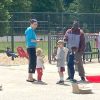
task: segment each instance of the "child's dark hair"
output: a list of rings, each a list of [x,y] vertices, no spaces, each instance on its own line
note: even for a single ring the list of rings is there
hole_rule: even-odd
[[[78,50],[78,49],[79,48],[75,47],[70,48],[72,49],[72,52],[74,52]]]

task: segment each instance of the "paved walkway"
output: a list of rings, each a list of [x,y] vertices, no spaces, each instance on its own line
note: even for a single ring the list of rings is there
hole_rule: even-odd
[[[59,79],[56,67],[56,65],[51,65],[47,63],[46,63],[43,77],[43,81],[47,83],[47,85],[43,85],[34,83],[30,83],[26,82],[27,74],[27,65],[17,66],[0,66],[0,84],[2,84],[4,90],[0,91],[0,100],[85,100],[83,99],[90,100],[99,100],[100,96],[100,84],[98,83],[94,83],[88,84],[92,86],[94,94],[84,94],[86,95],[78,94],[73,94],[72,92],[71,83],[69,82],[65,82],[65,85],[56,85],[56,83],[58,80]],[[100,64],[98,63],[95,63],[91,64],[85,64],[85,70],[87,75],[96,75],[100,74]],[[79,77],[77,72],[76,71],[75,78],[78,80],[80,80],[80,77]],[[67,76],[65,72],[65,80]],[[36,78],[36,74],[34,77]],[[87,85],[83,83],[81,84]]]

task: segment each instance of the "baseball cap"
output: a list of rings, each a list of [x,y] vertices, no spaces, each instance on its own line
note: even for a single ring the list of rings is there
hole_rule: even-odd
[[[64,41],[62,40],[60,40],[56,43],[59,44],[64,44]]]

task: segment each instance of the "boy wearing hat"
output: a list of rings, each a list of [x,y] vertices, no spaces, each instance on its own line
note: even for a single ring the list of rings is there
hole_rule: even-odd
[[[66,51],[65,53],[64,41],[63,40],[59,40],[57,43],[58,47],[57,52],[57,56],[56,57],[58,70],[59,75],[60,79],[56,84],[64,84],[64,78],[65,64],[65,60],[66,56],[65,58],[66,53],[65,55]]]

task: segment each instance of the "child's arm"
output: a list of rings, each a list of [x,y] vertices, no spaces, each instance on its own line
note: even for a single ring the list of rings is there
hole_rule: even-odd
[[[66,59],[68,52],[68,48],[65,48],[64,46],[65,57]]]
[[[61,51],[58,47],[57,51],[56,60],[59,60],[60,58],[60,53]]]
[[[57,60],[61,59],[60,54],[61,53],[57,53],[56,57],[56,61]]]
[[[40,57],[40,61],[41,61],[43,65],[43,69],[45,69],[44,65],[44,61],[42,57]]]
[[[42,63],[43,65],[44,63],[44,61],[42,57],[39,58],[39,59]]]

